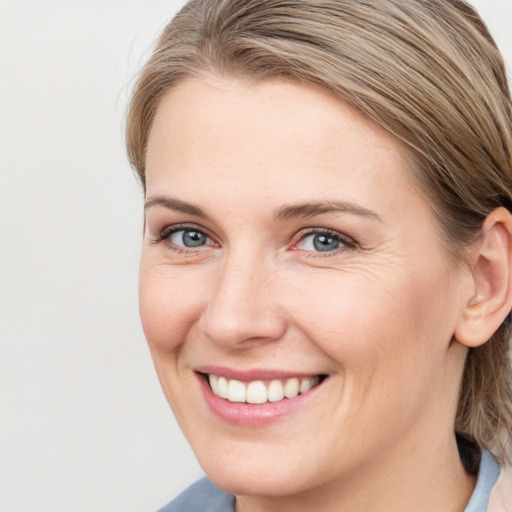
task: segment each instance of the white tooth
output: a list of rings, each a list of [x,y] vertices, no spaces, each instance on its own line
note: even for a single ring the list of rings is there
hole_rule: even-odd
[[[209,375],[209,381],[212,391],[215,395],[219,396],[219,384],[218,386],[219,378],[215,375]]]
[[[316,383],[317,385],[317,379],[318,378],[314,377],[310,379],[302,379],[302,381],[300,384],[300,392],[303,393],[310,390]]]
[[[255,381],[250,383],[247,387],[247,397],[246,399],[248,403],[255,404],[261,404],[267,402],[267,389],[265,385],[262,381]]]
[[[292,398],[296,397],[299,393],[299,380],[296,378],[290,378],[292,379],[287,379],[287,380],[284,387],[284,395],[288,398]]]
[[[246,402],[246,386],[242,382],[235,380],[230,380],[228,384],[228,395],[227,397],[229,401],[234,402]]]
[[[227,399],[228,397],[228,382],[226,378],[224,377],[219,377],[218,380],[218,395],[219,397]]]
[[[310,379],[301,379],[300,383],[299,392],[301,393],[305,393],[305,392],[310,390],[311,388],[311,384],[309,380]]]
[[[282,400],[284,397],[284,392],[282,382],[279,380],[272,380],[269,386],[267,393],[269,402],[276,402]]]

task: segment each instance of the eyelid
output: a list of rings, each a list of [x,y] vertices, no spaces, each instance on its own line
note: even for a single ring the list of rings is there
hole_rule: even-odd
[[[207,230],[193,223],[179,223],[177,224],[170,224],[157,231],[157,233],[152,236],[150,242],[153,245],[157,245],[164,242],[168,242],[168,244],[181,250],[187,250],[196,251],[202,247],[206,247],[218,244],[213,237],[209,234]],[[187,230],[200,232],[206,236],[208,240],[212,241],[214,244],[207,244],[204,246],[198,246],[198,248],[192,248],[175,244],[170,241],[171,236],[177,232],[182,231],[187,231]]]
[[[316,256],[320,255],[325,256],[333,255],[347,250],[354,249],[357,245],[356,241],[353,238],[338,231],[328,228],[312,227],[314,228],[306,228],[295,235],[292,240],[291,245],[291,250],[301,251],[314,254]],[[331,251],[326,251],[323,253],[320,251],[311,251],[304,249],[300,249],[296,247],[298,243],[312,235],[325,235],[339,240],[344,246]]]

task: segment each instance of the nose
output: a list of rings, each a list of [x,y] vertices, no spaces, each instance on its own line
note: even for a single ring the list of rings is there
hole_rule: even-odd
[[[232,257],[226,260],[217,278],[213,293],[200,319],[199,325],[203,333],[213,342],[224,349],[242,349],[247,347],[278,340],[283,336],[286,330],[287,322],[282,310],[277,303],[277,273],[265,267],[263,263],[254,259]]]

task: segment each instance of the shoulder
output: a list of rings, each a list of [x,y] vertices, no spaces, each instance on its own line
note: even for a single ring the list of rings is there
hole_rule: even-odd
[[[157,512],[234,512],[235,497],[219,489],[207,478],[203,478],[190,486],[171,502]]]

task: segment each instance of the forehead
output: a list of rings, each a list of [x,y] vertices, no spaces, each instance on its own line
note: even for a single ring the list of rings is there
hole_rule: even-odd
[[[336,175],[361,180],[368,171],[379,169],[379,175],[386,181],[399,170],[407,175],[408,152],[402,143],[350,106],[324,91],[280,79],[252,82],[231,78],[212,77],[207,79],[189,79],[179,84],[165,95],[158,107],[149,137],[146,162],[148,189],[157,180],[189,176],[206,168],[219,179],[226,173],[239,179],[280,177],[284,179],[288,170],[293,169],[294,183],[299,179],[303,184],[326,179],[331,182]]]

